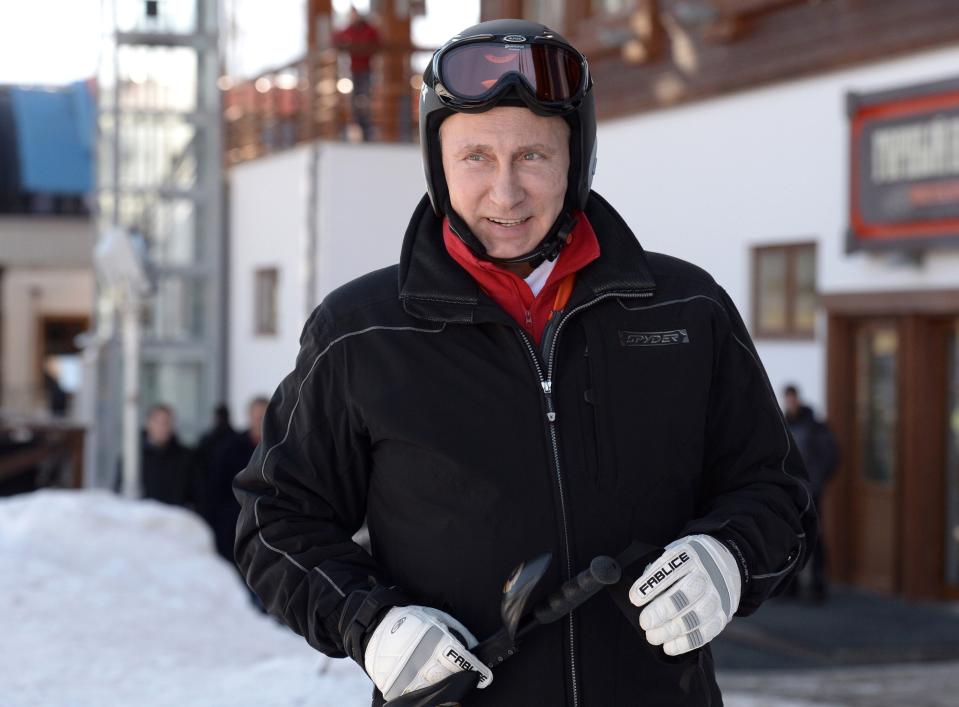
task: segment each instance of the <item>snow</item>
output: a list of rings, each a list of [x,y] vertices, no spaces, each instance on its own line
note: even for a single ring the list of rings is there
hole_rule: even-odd
[[[237,572],[214,552],[212,537],[204,523],[189,511],[149,501],[128,501],[108,492],[48,490],[0,500],[0,707],[248,707],[363,707],[370,704],[371,682],[351,660],[331,660],[314,651],[301,639],[254,609]],[[957,664],[871,667],[844,670],[719,675],[727,707],[833,707],[855,705],[947,705],[959,689]]]
[[[214,552],[212,537],[204,523],[189,511],[149,501],[128,501],[103,491],[41,491],[0,500],[0,678],[2,707],[42,706],[101,707],[112,705],[168,706],[245,706],[350,707],[370,704],[372,684],[352,661],[326,659],[298,637],[254,609],[238,574]]]

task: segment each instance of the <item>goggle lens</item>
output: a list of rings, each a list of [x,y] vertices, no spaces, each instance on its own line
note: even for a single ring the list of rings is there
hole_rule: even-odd
[[[452,49],[442,56],[440,62],[440,78],[445,88],[454,95],[466,100],[478,99],[492,89],[506,75],[516,73],[524,78],[536,99],[545,103],[560,103],[572,99],[582,90],[583,70],[581,56],[566,48],[549,44],[515,44],[491,43],[469,43]]]

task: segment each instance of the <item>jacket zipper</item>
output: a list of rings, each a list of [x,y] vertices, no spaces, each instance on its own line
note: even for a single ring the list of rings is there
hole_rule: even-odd
[[[601,301],[612,297],[647,298],[654,296],[652,291],[639,293],[607,293],[581,305],[561,316],[548,322],[543,334],[543,351],[549,351],[546,361],[546,376],[543,375],[543,370],[533,342],[525,331],[517,330],[525,344],[536,369],[547,407],[547,417],[555,467],[557,484],[559,493],[563,526],[566,566],[565,579],[570,579],[573,575],[565,494],[561,473],[558,439],[555,422],[557,416],[552,397],[552,377],[556,343],[563,326],[569,318]],[[573,707],[579,707],[574,634],[573,611],[567,616],[570,644],[570,667],[573,692]]]

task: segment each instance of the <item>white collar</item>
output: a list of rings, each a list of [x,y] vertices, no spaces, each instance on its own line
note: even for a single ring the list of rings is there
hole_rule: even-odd
[[[538,295],[546,283],[558,259],[551,260],[545,260],[524,279],[533,293],[534,297]]]

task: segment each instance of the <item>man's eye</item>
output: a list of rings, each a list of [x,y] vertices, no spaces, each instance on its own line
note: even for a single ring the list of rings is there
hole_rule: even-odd
[[[470,161],[480,161],[484,159],[483,155],[473,153],[468,155],[467,155],[466,159]]]
[[[536,152],[530,152],[523,155],[523,159],[528,161],[541,159],[544,156],[540,153]]]

